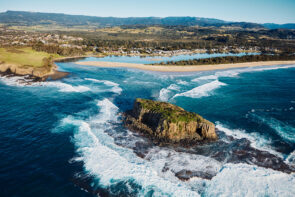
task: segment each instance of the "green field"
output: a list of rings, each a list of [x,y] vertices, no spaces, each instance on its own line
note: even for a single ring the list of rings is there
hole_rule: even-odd
[[[51,54],[44,52],[38,52],[29,47],[25,47],[27,48],[0,48],[0,62],[2,62],[14,64],[20,66],[28,66],[39,67],[43,66],[43,58],[53,56],[53,58],[57,58],[62,57],[56,54]]]

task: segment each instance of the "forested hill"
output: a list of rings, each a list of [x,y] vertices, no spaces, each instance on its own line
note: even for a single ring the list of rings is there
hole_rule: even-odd
[[[224,26],[235,26],[245,28],[262,28],[263,26],[259,24],[243,22],[229,22],[221,20],[208,18],[192,17],[168,17],[164,18],[154,17],[131,17],[127,18],[105,17],[84,16],[80,15],[71,15],[51,13],[25,12],[23,11],[9,11],[0,13],[0,23],[10,25],[24,26],[43,25],[60,25],[68,27],[75,26],[85,26],[102,27],[111,26],[134,25],[160,25],[175,26],[179,25],[186,26],[213,26],[217,27]]]
[[[265,27],[271,29],[295,29],[295,23],[279,24],[270,23],[266,23],[262,25]]]
[[[281,28],[288,29],[295,29],[295,23],[283,24],[279,24],[269,23],[261,24],[246,22],[232,22],[216,19],[211,18],[193,17],[167,17],[163,18],[157,17],[130,17],[126,18],[108,17],[101,17],[78,15],[72,15],[53,13],[25,12],[27,11],[7,11],[0,14],[0,23],[8,25],[24,26],[45,25],[58,25],[67,27],[78,26],[107,27],[119,26],[128,25],[147,25],[145,26],[154,25],[177,26],[201,26],[206,27],[210,26],[217,27],[225,26],[230,27],[253,28],[260,28],[277,29]]]

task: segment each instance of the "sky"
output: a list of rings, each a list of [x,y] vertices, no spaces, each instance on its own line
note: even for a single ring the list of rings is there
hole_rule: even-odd
[[[191,16],[211,18],[215,18],[230,21],[242,21],[260,23],[295,23],[295,0],[0,0],[0,12],[4,12],[8,10],[41,12],[75,14],[97,16],[132,17],[141,17],[154,16],[158,17],[177,16]]]

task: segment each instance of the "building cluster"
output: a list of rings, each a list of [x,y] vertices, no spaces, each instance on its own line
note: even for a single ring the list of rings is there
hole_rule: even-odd
[[[71,48],[76,48],[81,49],[87,46],[76,44],[74,44],[84,40],[82,39],[84,38],[64,35],[55,34],[43,33],[35,33],[10,29],[7,29],[3,27],[0,27],[0,46],[4,47],[7,46],[32,46],[32,45],[37,43],[41,43],[45,45],[59,45],[60,47]]]

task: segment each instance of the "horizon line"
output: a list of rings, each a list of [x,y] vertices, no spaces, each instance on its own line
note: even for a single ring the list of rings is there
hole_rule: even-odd
[[[259,23],[261,22],[243,21],[230,21],[228,20],[211,17],[190,16],[183,16],[185,15],[179,16],[130,16],[126,17],[114,16],[105,16],[91,15],[70,13],[58,12],[44,12],[40,11],[22,10],[3,10],[3,12],[0,11],[0,13],[5,13],[10,11],[13,12],[27,12],[34,13],[53,14],[59,14],[75,16],[87,16],[91,17],[110,18],[150,18],[160,18],[160,19],[173,17],[178,18],[185,17],[196,18],[211,19],[220,20],[226,22],[243,23],[243,22],[247,23],[264,24],[276,24],[280,25],[291,24],[295,24],[295,22],[287,23],[283,23],[267,22]]]

